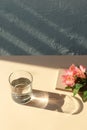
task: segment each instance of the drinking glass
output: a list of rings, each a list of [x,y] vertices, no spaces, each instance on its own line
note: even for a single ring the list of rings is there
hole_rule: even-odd
[[[19,71],[12,72],[9,77],[9,81],[11,88],[11,93],[13,100],[17,102],[18,103],[25,104],[30,101],[31,101],[32,91],[32,87],[33,77],[31,73],[23,70],[17,70]]]

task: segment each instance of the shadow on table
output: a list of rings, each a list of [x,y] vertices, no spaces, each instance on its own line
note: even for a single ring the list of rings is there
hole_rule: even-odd
[[[39,66],[43,66],[45,67],[58,69],[59,68],[66,68],[70,66],[70,65],[74,63],[75,64],[77,65],[82,64],[85,66],[87,66],[87,61],[86,63],[87,56],[85,55],[81,56],[83,55],[79,56],[78,55],[76,56],[70,56],[66,55],[62,56],[57,55],[53,55],[47,56],[49,55],[44,56],[40,55],[42,56],[2,56],[1,55],[0,60],[12,62],[17,63],[32,65]]]
[[[37,90],[33,90],[33,93],[31,101],[24,105],[29,106],[39,108],[45,109],[53,111],[61,112],[63,113],[76,114],[80,113],[83,109],[83,104],[80,99],[72,97],[73,96],[70,96],[62,94],[55,93],[43,91]]]

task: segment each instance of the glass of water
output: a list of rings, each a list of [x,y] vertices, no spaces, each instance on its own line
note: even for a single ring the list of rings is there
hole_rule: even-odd
[[[29,102],[30,100],[31,102],[32,91],[32,87],[33,77],[31,73],[23,70],[17,70],[19,71],[12,72],[9,77],[9,82],[11,86],[11,93],[13,100],[17,102],[18,103],[25,104]]]

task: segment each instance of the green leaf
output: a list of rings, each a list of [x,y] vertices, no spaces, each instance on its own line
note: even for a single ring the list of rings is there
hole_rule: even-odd
[[[65,88],[65,89],[70,90],[72,90],[72,87],[68,86],[66,87]]]
[[[83,96],[82,97],[83,101],[87,101],[87,90],[83,92]]]
[[[73,89],[73,95],[75,96],[79,91],[82,86],[83,88],[83,85],[78,83],[76,83]]]

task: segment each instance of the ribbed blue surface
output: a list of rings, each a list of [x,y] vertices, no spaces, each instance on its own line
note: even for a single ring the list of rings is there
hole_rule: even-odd
[[[0,55],[67,55],[65,54],[72,55],[82,55],[87,54],[87,0],[0,0]]]

